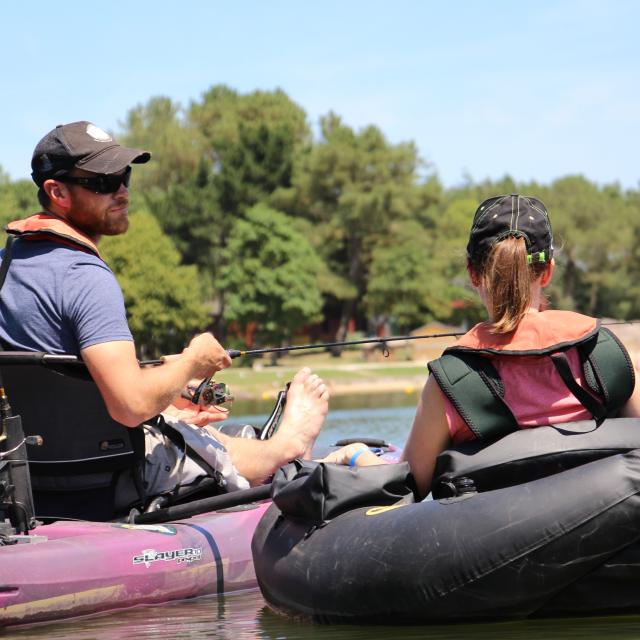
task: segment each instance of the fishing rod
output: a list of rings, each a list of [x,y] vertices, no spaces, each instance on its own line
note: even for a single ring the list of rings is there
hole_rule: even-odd
[[[347,346],[365,344],[383,344],[388,342],[425,339],[430,339],[448,337],[458,337],[464,335],[463,331],[451,332],[413,336],[396,336],[380,338],[373,338],[358,340],[319,343],[300,345],[295,345],[280,347],[274,347],[246,350],[228,349],[227,352],[230,358],[234,359],[245,356],[254,356],[272,353],[314,349],[323,349],[340,346]],[[141,366],[155,366],[164,364],[165,360],[162,356],[160,359],[139,361]]]
[[[415,336],[396,336],[385,338],[373,338],[357,340],[276,347],[247,350],[228,349],[227,354],[233,359],[245,356],[255,356],[272,353],[278,353],[302,350],[319,349],[324,349],[332,347],[368,344],[385,344],[389,342],[450,337],[458,337],[465,334],[459,331]],[[215,382],[212,376],[203,379],[197,387],[189,387],[180,395],[194,404],[201,406],[212,405],[220,406],[234,399],[225,383]],[[157,360],[140,361],[140,366],[155,366],[163,364],[164,358]],[[389,356],[389,350],[384,345],[383,350],[385,357]]]
[[[466,333],[463,331],[455,331],[432,334],[396,336],[343,341],[318,343],[299,345],[242,350],[232,349],[227,350],[228,355],[233,359],[245,356],[255,356],[272,353],[281,353],[301,350],[320,349],[324,349],[341,346],[349,346],[365,344],[383,344],[391,342],[452,337],[460,337]],[[628,321],[613,321],[602,323],[602,326],[608,326],[640,323],[640,320],[630,320]],[[152,366],[164,364],[165,360],[161,358],[156,360],[147,360],[139,362],[141,366]]]
[[[341,341],[279,347],[271,347],[246,350],[228,349],[227,352],[231,359],[247,356],[256,356],[273,353],[280,353],[303,350],[320,349],[325,349],[333,347],[348,346],[368,344],[382,344],[385,357],[390,356],[385,344],[390,342],[455,337],[463,336],[465,331],[456,331],[412,336],[411,335],[374,338],[370,338],[359,340]],[[226,384],[222,383],[216,383],[212,376],[202,380],[196,388],[191,388],[183,397],[198,405],[221,405],[233,398],[230,393]],[[164,358],[157,360],[140,361],[141,366],[153,366],[163,364]],[[635,324],[639,321],[611,321],[601,325],[605,326],[628,324]]]
[[[335,342],[298,345],[247,350],[240,350],[230,349],[226,351],[232,359],[244,356],[253,356],[271,353],[285,352],[301,350],[315,349],[366,344],[384,344],[389,342],[450,337],[458,337],[464,335],[465,332],[447,332],[443,333],[412,336],[399,336]]]

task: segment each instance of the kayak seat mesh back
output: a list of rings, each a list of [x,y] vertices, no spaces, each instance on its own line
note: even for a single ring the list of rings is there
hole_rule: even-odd
[[[133,470],[143,457],[144,446],[142,430],[127,428],[110,417],[97,387],[82,365],[55,365],[55,368],[39,364],[3,364],[0,369],[5,387],[14,415],[20,415],[25,435],[41,435],[44,441],[43,446],[28,446],[28,456],[34,496],[36,517],[69,517],[96,520],[108,520],[115,517],[114,498],[116,481],[122,472]]]

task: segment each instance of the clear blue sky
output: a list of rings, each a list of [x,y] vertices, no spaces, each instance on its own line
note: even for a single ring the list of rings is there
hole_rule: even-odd
[[[214,84],[225,83],[242,92],[280,88],[305,109],[312,124],[331,109],[353,127],[377,124],[392,142],[414,140],[424,160],[431,164],[447,187],[459,183],[467,172],[475,180],[509,174],[517,179],[547,182],[564,175],[579,173],[601,184],[617,181],[625,187],[638,188],[640,177],[640,2],[633,0],[568,0],[478,1],[404,0],[242,1],[232,2],[143,0],[53,3],[37,0],[28,3],[4,2],[0,4],[0,49],[2,64],[0,91],[0,164],[13,179],[28,176],[31,151],[40,137],[58,123],[86,119],[115,132],[130,108],[156,95],[166,95],[186,106]]]

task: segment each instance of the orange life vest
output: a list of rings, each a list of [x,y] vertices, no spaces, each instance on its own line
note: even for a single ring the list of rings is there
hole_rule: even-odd
[[[477,324],[460,339],[453,349],[471,349],[489,354],[514,355],[544,355],[557,350],[564,350],[592,337],[600,329],[600,320],[592,317],[569,311],[550,310],[542,312],[528,314],[523,317],[515,331],[505,334],[490,334],[491,323],[485,322]]]
[[[73,226],[64,219],[47,212],[41,212],[24,219],[11,222],[5,227],[6,232],[14,236],[31,240],[37,240],[48,239],[93,254],[101,258],[100,254],[96,245],[88,236]]]
[[[496,356],[513,358],[534,357],[549,357],[567,388],[599,423],[618,412],[631,395],[635,386],[634,369],[626,349],[608,329],[601,327],[598,319],[568,311],[547,311],[525,315],[515,331],[508,334],[490,334],[490,323],[480,323],[467,332],[455,346],[446,349],[440,358],[429,363],[429,369],[443,392],[478,439],[493,440],[518,429],[517,420],[504,400],[504,385],[491,361]],[[575,382],[565,352],[575,347],[578,351],[590,393]]]

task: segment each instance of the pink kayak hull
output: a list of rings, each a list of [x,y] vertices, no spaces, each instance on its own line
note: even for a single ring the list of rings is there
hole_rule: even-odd
[[[163,525],[125,525],[89,522],[58,522],[36,528],[31,534],[42,537],[40,542],[0,547],[0,627],[66,618],[145,604],[154,604],[205,595],[228,593],[257,587],[251,554],[251,538],[269,502],[241,510],[211,513]]]

